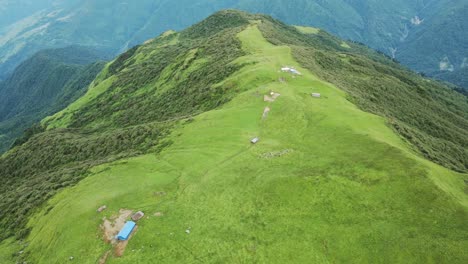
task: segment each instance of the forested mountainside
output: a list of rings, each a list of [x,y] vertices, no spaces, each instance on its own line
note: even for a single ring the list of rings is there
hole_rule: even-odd
[[[104,66],[102,55],[92,49],[75,46],[65,48],[40,51],[29,59],[23,62],[8,79],[0,83],[0,154],[8,149],[17,137],[21,136],[31,125],[49,115],[61,110],[80,97],[85,93],[88,86]]]
[[[419,72],[425,73],[429,76],[448,81],[465,88],[468,87],[468,81],[467,77],[468,67],[468,45],[467,41],[468,23],[468,2],[463,0],[455,1],[432,1],[433,8],[424,8],[421,12],[421,24],[412,28],[403,42],[398,46],[397,57],[402,63]]]
[[[0,158],[0,192],[1,228],[0,260],[39,263],[59,263],[71,260],[82,263],[226,262],[307,263],[343,262],[354,263],[370,262],[419,263],[423,262],[464,263],[468,260],[466,246],[468,210],[467,177],[468,102],[466,97],[438,82],[421,77],[384,56],[361,45],[339,39],[319,29],[289,26],[270,17],[235,11],[222,11],[181,32],[169,31],[127,51],[105,66],[83,96],[58,113],[42,120],[40,127]],[[117,233],[111,228],[141,209],[146,214],[127,243],[110,243]]]
[[[441,78],[461,86],[468,87],[464,75],[468,53],[468,41],[466,36],[468,19],[468,4],[466,0],[419,1],[405,1],[333,0],[329,1],[307,0],[224,0],[220,1],[202,0],[180,0],[176,1],[162,0],[140,0],[129,3],[123,0],[73,1],[43,1],[41,10],[38,4],[25,4],[25,10],[37,11],[26,17],[18,15],[15,19],[0,20],[0,68],[0,78],[6,78],[19,63],[41,49],[76,44],[95,47],[116,54],[170,29],[177,30],[184,28],[218,10],[228,8],[234,8],[269,14],[290,24],[319,27],[333,33],[343,38],[364,43],[372,48],[380,50],[402,62],[413,69],[433,77]],[[0,4],[0,10],[10,8],[19,8],[17,1],[3,0]]]

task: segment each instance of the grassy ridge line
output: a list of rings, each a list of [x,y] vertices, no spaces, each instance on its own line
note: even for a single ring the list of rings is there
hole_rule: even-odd
[[[321,31],[315,34],[303,34],[292,27],[271,19],[270,23],[263,23],[259,25],[267,40],[276,45],[286,45],[292,47],[294,58],[303,66],[316,74],[322,79],[330,82],[346,92],[351,100],[363,110],[382,116],[388,119],[397,133],[409,141],[422,156],[450,169],[466,173],[468,169],[468,103],[467,98],[441,83],[425,79],[389,59],[374,51],[353,43],[347,43],[349,48],[339,39]]]
[[[451,198],[435,187],[426,174],[433,170],[440,174],[440,180],[457,175],[429,162],[420,163],[400,139],[386,125],[382,118],[363,112],[346,100],[344,92],[322,81],[302,68],[305,77],[292,79],[286,75],[287,84],[277,83],[279,66],[296,64],[289,48],[274,46],[265,41],[256,27],[251,27],[238,35],[249,54],[236,63],[257,62],[243,68],[226,81],[246,90],[223,107],[197,116],[194,121],[176,129],[170,138],[175,143],[157,156],[148,155],[94,168],[94,174],[73,187],[63,191],[49,202],[49,209],[37,215],[29,222],[32,229],[28,251],[30,259],[37,263],[62,262],[72,256],[81,263],[93,263],[109,248],[101,241],[99,227],[102,216],[95,213],[97,207],[106,203],[109,208],[104,215],[110,216],[121,208],[144,209],[150,216],[139,223],[139,231],[131,241],[123,258],[111,258],[107,263],[202,262],[258,262],[283,263],[292,261],[321,263],[338,262],[359,263],[379,260],[404,263],[439,262],[462,263],[467,259],[463,237],[468,233],[464,223],[467,212]],[[266,121],[261,121],[261,114],[266,104],[257,94],[267,93],[270,89],[283,94],[271,105],[272,111]],[[293,153],[275,159],[261,159],[261,154],[293,148]],[[322,93],[326,100],[313,100],[308,94],[313,91]],[[252,136],[260,136],[261,142],[253,148],[248,141]],[[152,218],[152,212],[164,211],[164,218]],[[154,197],[155,190],[168,192],[166,197]],[[184,232],[187,227],[193,227],[190,236]]]
[[[243,14],[230,12],[214,16],[215,24],[212,19],[178,34],[167,34],[141,47],[135,47],[120,56],[102,72],[86,95],[52,119],[45,121],[46,131],[40,127],[30,130],[22,140],[25,143],[13,149],[0,159],[0,177],[4,179],[0,185],[0,227],[7,231],[0,233],[0,241],[14,235],[21,240],[29,234],[25,224],[30,216],[60,189],[73,185],[88,175],[88,168],[126,157],[158,152],[172,143],[163,139],[174,124],[172,120],[213,109],[227,102],[237,91],[228,85],[218,84],[242,66],[230,62],[242,55],[241,45],[236,36],[248,23]],[[217,26],[220,18],[225,24],[225,28]],[[205,27],[214,29],[207,35]]]
[[[430,168],[428,171],[430,177],[437,185],[441,189],[450,194],[453,198],[464,206],[468,208],[468,197],[465,192],[464,179],[467,175],[462,173],[455,173],[443,167],[437,165],[423,158],[412,150],[412,146],[404,141],[393,133],[388,133],[388,127],[381,127],[381,122],[387,123],[386,119],[371,115],[366,119],[362,119],[356,118],[356,115],[351,114],[355,109],[355,105],[348,103],[341,102],[338,104],[344,104],[349,112],[346,119],[341,121],[354,129],[355,133],[371,136],[375,140],[390,145],[399,149],[407,156]],[[244,46],[249,50],[255,50],[258,52],[255,47],[264,47],[258,37],[252,38],[244,42]],[[290,57],[290,61],[294,61],[292,50],[288,47],[282,47],[287,50]],[[334,96],[347,97],[346,93],[340,91]],[[268,54],[261,54],[261,58],[269,58]],[[320,81],[316,75],[312,75],[315,81]],[[307,72],[306,68],[300,68],[300,71]],[[272,49],[280,49],[276,46],[273,46]],[[332,83],[327,85],[333,87]],[[254,69],[251,73],[256,72]],[[357,114],[362,116],[362,113]]]
[[[371,114],[368,119],[360,119],[350,113],[355,109],[355,105],[348,103],[341,102],[339,103],[345,105],[350,112],[347,116],[347,118],[341,121],[351,127],[353,127],[355,132],[361,134],[371,136],[375,140],[390,145],[399,149],[407,156],[430,168],[428,171],[431,178],[437,185],[441,189],[448,193],[464,206],[468,208],[468,197],[465,192],[464,182],[463,179],[467,174],[455,173],[443,167],[435,165],[434,163],[423,158],[412,150],[412,146],[402,140],[393,133],[388,133],[388,127],[382,128],[380,124],[382,122],[388,123],[384,119]],[[257,35],[256,39],[251,37],[248,41],[244,41],[244,46],[249,50],[254,50],[258,52],[258,47],[263,47]],[[334,96],[347,97],[345,92],[338,91]],[[262,58],[271,58],[272,54],[262,54],[260,55],[256,55]],[[290,56],[293,56],[292,51],[289,47],[283,47]],[[315,81],[320,81],[316,75],[312,75]],[[256,72],[258,70],[254,69],[249,72],[250,75]],[[280,49],[276,46],[272,46],[272,49]],[[306,72],[306,68],[300,68],[300,70]],[[332,83],[327,85],[333,87]],[[290,61],[294,61],[292,57],[290,59]],[[277,63],[276,67],[281,67]],[[374,122],[369,121],[374,120]]]
[[[119,126],[125,126],[168,119],[178,116],[183,116],[212,109],[225,103],[234,91],[228,87],[213,87],[237,70],[239,66],[231,64],[232,60],[242,55],[240,45],[234,36],[248,22],[242,14],[228,12],[224,15],[213,16],[211,20],[204,21],[180,33],[166,34],[140,47],[136,47],[128,51],[115,60],[109,67],[109,75],[116,78],[104,92],[81,105],[76,109],[72,109],[66,119],[59,117],[52,122],[60,126],[104,128]],[[219,19],[224,19],[220,26]]]

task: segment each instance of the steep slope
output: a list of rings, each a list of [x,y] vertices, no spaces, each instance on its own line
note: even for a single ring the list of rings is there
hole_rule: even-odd
[[[59,263],[71,260],[81,263],[126,263],[249,262],[276,263],[377,262],[410,263],[433,262],[466,263],[468,200],[463,180],[467,175],[454,172],[426,160],[411,149],[388,124],[403,124],[422,133],[430,133],[431,127],[408,121],[406,109],[394,110],[410,104],[447,115],[446,134],[462,133],[461,138],[438,135],[441,139],[457,142],[466,151],[466,114],[466,98],[437,83],[423,79],[381,56],[361,46],[344,42],[321,31],[306,30],[317,34],[307,35],[268,17],[232,11],[218,13],[181,33],[169,32],[123,54],[107,66],[95,80],[86,94],[66,109],[41,122],[48,130],[35,135],[23,145],[7,153],[0,161],[0,175],[9,188],[1,201],[1,210],[7,212],[0,222],[8,232],[17,231],[27,239],[18,244],[11,237],[0,244],[0,256],[4,261],[25,260],[36,263]],[[105,242],[102,226],[104,217],[118,216],[120,209],[143,210],[146,214],[126,248],[115,251],[114,246]],[[418,102],[390,100],[379,109],[378,103],[397,95],[388,90],[393,87]],[[295,66],[303,75],[297,76],[278,70],[285,65]],[[335,71],[354,71],[351,79],[340,79]],[[281,94],[274,101],[267,97],[272,91]],[[257,135],[261,141],[254,146],[248,141]],[[108,205],[104,213],[95,213],[100,205]],[[19,228],[27,220],[31,233]],[[352,102],[381,116],[361,111]],[[426,123],[424,116],[414,114],[413,119]],[[84,180],[57,193],[61,188],[77,182],[86,176]],[[322,94],[320,98],[310,97],[311,92]],[[428,144],[427,138],[420,138],[422,144]],[[41,203],[53,196],[46,204]]]
[[[148,0],[140,0],[131,6],[126,0],[70,1],[44,1],[43,8],[28,17],[18,16],[21,20],[0,27],[0,73],[0,79],[6,78],[18,64],[40,49],[78,44],[97,47],[115,54],[155,36],[169,29],[178,30],[184,28],[218,10],[232,8],[269,14],[290,24],[314,26],[325,29],[344,38],[360,42],[391,55],[414,70],[464,86],[468,86],[462,77],[461,65],[468,54],[468,43],[465,36],[467,19],[467,2],[463,0],[447,0],[437,1],[333,0],[325,1],[297,0],[293,1],[277,0],[224,0],[220,1],[204,0],[180,0],[176,2],[167,0],[154,1]],[[454,68],[455,76],[439,65],[446,58]],[[35,5],[29,3],[28,10],[36,10]],[[10,3],[13,13],[22,12],[15,12],[17,5]]]
[[[69,47],[61,49],[41,51],[20,65],[15,71],[12,76],[0,84],[0,132],[3,136],[0,140],[0,153],[4,152],[11,145],[15,138],[21,135],[25,129],[29,128],[33,123],[38,122],[45,117],[61,110],[83,95],[90,83],[102,69],[105,64],[96,61],[103,59],[101,55],[90,49],[81,47]]]
[[[468,87],[467,73],[468,61],[468,45],[466,33],[462,32],[468,32],[468,1],[457,0],[455,1],[434,1],[432,5],[439,5],[433,8],[428,8],[421,10],[419,15],[422,22],[420,25],[413,25],[411,31],[405,41],[398,45],[397,58],[406,65],[419,72],[423,72],[431,76],[446,80],[463,87]],[[439,9],[439,13],[434,11]]]

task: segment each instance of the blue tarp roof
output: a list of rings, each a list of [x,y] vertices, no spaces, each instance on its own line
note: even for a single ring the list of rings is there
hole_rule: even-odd
[[[132,221],[127,221],[124,226],[121,230],[117,236],[117,239],[120,240],[127,240],[130,235],[135,227],[136,225],[136,223]]]

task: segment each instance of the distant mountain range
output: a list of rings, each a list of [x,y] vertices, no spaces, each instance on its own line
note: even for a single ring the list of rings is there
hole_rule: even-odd
[[[360,42],[386,53],[416,71],[451,82],[468,88],[467,72],[468,58],[468,0],[451,0],[431,1],[425,0],[411,1],[397,0],[393,1],[379,0],[332,0],[326,1],[312,0],[222,0],[218,1],[206,0],[180,0],[176,1],[162,0],[156,1],[150,0],[126,1],[122,0],[68,1],[47,0],[31,1],[19,1],[1,0],[0,5],[0,78],[4,79],[23,61],[39,50],[46,48],[64,47],[74,44],[90,46],[116,54],[157,35],[169,29],[179,30],[205,17],[218,9],[233,8],[269,14],[290,24],[307,25],[322,28],[343,38]],[[7,17],[4,12],[14,13]]]

